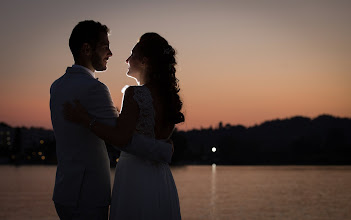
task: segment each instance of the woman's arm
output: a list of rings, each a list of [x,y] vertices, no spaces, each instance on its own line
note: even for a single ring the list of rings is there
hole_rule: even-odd
[[[72,122],[80,124],[88,128],[95,134],[102,139],[109,143],[118,147],[123,147],[127,145],[130,141],[132,137],[135,130],[139,113],[139,107],[133,97],[134,93],[133,87],[130,87],[125,90],[122,106],[121,113],[117,120],[116,126],[112,126],[106,125],[97,121],[94,117],[90,115],[85,108],[81,105],[79,101],[75,101],[75,105],[74,107],[69,103],[64,103],[64,118]]]

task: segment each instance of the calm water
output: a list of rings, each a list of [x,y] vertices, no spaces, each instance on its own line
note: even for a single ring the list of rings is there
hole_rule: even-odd
[[[333,220],[346,219],[351,219],[351,166],[237,166],[188,166],[179,168],[171,168],[177,185],[179,194],[183,220],[202,219],[250,219],[316,219],[320,220],[327,219]],[[56,166],[23,166],[19,167],[9,166],[0,166],[1,179],[0,184],[0,220],[24,219],[47,220],[58,220],[51,198],[54,182]]]

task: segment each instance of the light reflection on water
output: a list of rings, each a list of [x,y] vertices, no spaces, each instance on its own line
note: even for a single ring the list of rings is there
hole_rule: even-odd
[[[210,215],[211,219],[215,219],[216,217],[216,185],[216,164],[212,164],[212,169],[211,186],[211,201],[210,203],[211,211]]]
[[[266,219],[297,219],[302,220],[306,219],[311,220],[328,219],[332,220],[341,219],[351,219],[351,210],[349,207],[351,203],[351,166],[220,166],[188,166],[181,168],[172,170],[178,189],[181,205],[181,211],[184,220],[201,219],[251,219],[257,220]]]
[[[318,219],[351,219],[351,212],[349,208],[351,203],[351,166],[216,166],[195,166],[173,167],[172,171],[177,187],[179,195],[183,220],[207,219],[211,220],[224,219],[285,219],[306,219],[311,220]],[[0,220],[26,219],[47,220],[58,220],[51,199],[56,167],[52,166],[23,166],[19,167],[9,166],[0,166],[1,179],[0,184]],[[114,169],[110,171],[113,177]]]

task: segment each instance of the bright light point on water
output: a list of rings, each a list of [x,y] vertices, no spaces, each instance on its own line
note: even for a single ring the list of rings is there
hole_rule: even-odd
[[[216,147],[212,147],[212,152],[216,152]]]

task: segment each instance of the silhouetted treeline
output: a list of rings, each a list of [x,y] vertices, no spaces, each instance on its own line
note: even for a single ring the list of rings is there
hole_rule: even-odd
[[[307,164],[326,165],[331,164],[340,165],[351,164],[351,118],[340,118],[327,115],[323,115],[313,119],[302,117],[294,117],[289,119],[268,121],[256,126],[247,128],[241,125],[233,126],[229,124],[224,125],[220,122],[217,128],[185,131],[175,131],[172,137],[175,149],[172,160],[172,165],[202,164],[250,165]],[[56,164],[56,143],[53,131],[41,128],[12,127],[4,123],[0,123],[0,164]],[[120,152],[113,147],[107,144],[111,166],[115,166]],[[212,148],[217,149],[213,153]]]
[[[247,128],[243,126],[232,126],[228,124],[223,126],[221,122],[216,130],[211,128],[198,130],[184,131],[177,131],[173,134],[172,138],[174,142],[175,148],[172,164],[210,164],[214,163],[218,164],[239,165],[253,165],[298,164],[317,164],[321,165],[334,164],[338,165],[345,164],[351,164],[351,119],[345,118],[339,118],[327,115],[323,115],[313,119],[302,117],[294,117],[289,119],[268,121],[260,125]],[[213,147],[217,148],[215,152],[211,151]]]

